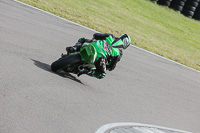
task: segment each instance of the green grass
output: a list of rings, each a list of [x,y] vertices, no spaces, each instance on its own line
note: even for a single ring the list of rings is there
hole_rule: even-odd
[[[196,21],[192,19],[185,17],[179,13],[173,10],[166,7],[160,6],[148,0],[20,0],[20,1],[34,6],[52,13],[59,16],[104,33],[112,33],[117,36],[123,33],[127,33],[132,39],[133,44],[137,46],[153,52],[193,68],[200,70],[200,21]]]

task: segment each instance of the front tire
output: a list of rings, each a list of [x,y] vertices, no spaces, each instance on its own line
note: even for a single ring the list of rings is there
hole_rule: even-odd
[[[68,55],[64,57],[59,59],[51,64],[51,70],[55,72],[59,70],[63,70],[65,68],[69,65],[77,64],[77,63],[81,62],[81,56],[78,54],[71,54],[73,55]]]

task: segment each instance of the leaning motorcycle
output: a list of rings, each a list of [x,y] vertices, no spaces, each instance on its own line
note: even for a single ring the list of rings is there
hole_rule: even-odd
[[[120,48],[123,44],[122,40],[120,39],[119,39],[116,41],[114,41],[112,37],[107,37],[107,39],[103,41],[97,40],[91,43],[85,43],[81,46],[80,51],[72,53],[62,56],[56,61],[51,64],[51,67],[52,71],[57,72],[61,71],[70,72],[76,74],[78,74],[86,70],[90,71],[91,70],[95,70],[96,68],[94,64],[97,58],[104,56],[106,59],[106,53],[108,53],[111,55],[117,54],[113,51],[115,50],[111,50],[111,47],[113,48]],[[112,42],[112,46],[111,46],[110,46],[108,42]],[[110,64],[105,64],[108,65]]]
[[[90,70],[95,69],[95,67],[94,63],[97,56],[97,52],[95,48],[92,44],[93,43],[84,43],[80,49],[80,51],[78,52],[71,53],[66,55],[62,55],[61,58],[60,58],[51,64],[51,67],[52,71],[57,72],[61,71],[70,72],[76,74],[83,72],[85,69]]]

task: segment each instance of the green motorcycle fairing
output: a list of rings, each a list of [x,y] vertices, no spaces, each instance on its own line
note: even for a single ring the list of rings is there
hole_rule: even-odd
[[[80,49],[80,53],[82,61],[88,64],[93,64],[94,63],[97,56],[97,52],[94,46],[90,43],[84,43]]]

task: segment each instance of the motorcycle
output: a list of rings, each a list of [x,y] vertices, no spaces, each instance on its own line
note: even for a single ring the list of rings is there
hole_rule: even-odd
[[[107,52],[108,53],[113,54],[111,48],[112,47],[114,48],[118,48],[119,45],[120,47],[123,43],[120,38],[119,40],[114,42],[113,38],[109,37],[104,41],[99,40],[89,43],[85,43],[81,46],[80,51],[61,56],[61,58],[60,58],[51,64],[51,67],[52,71],[57,72],[61,71],[70,72],[75,74],[79,74],[85,71],[85,70],[89,71],[91,70],[95,70],[96,68],[94,64],[96,59],[99,57],[104,56],[106,59],[106,50]],[[111,47],[108,42],[113,42]],[[110,64],[105,64],[108,65]]]

